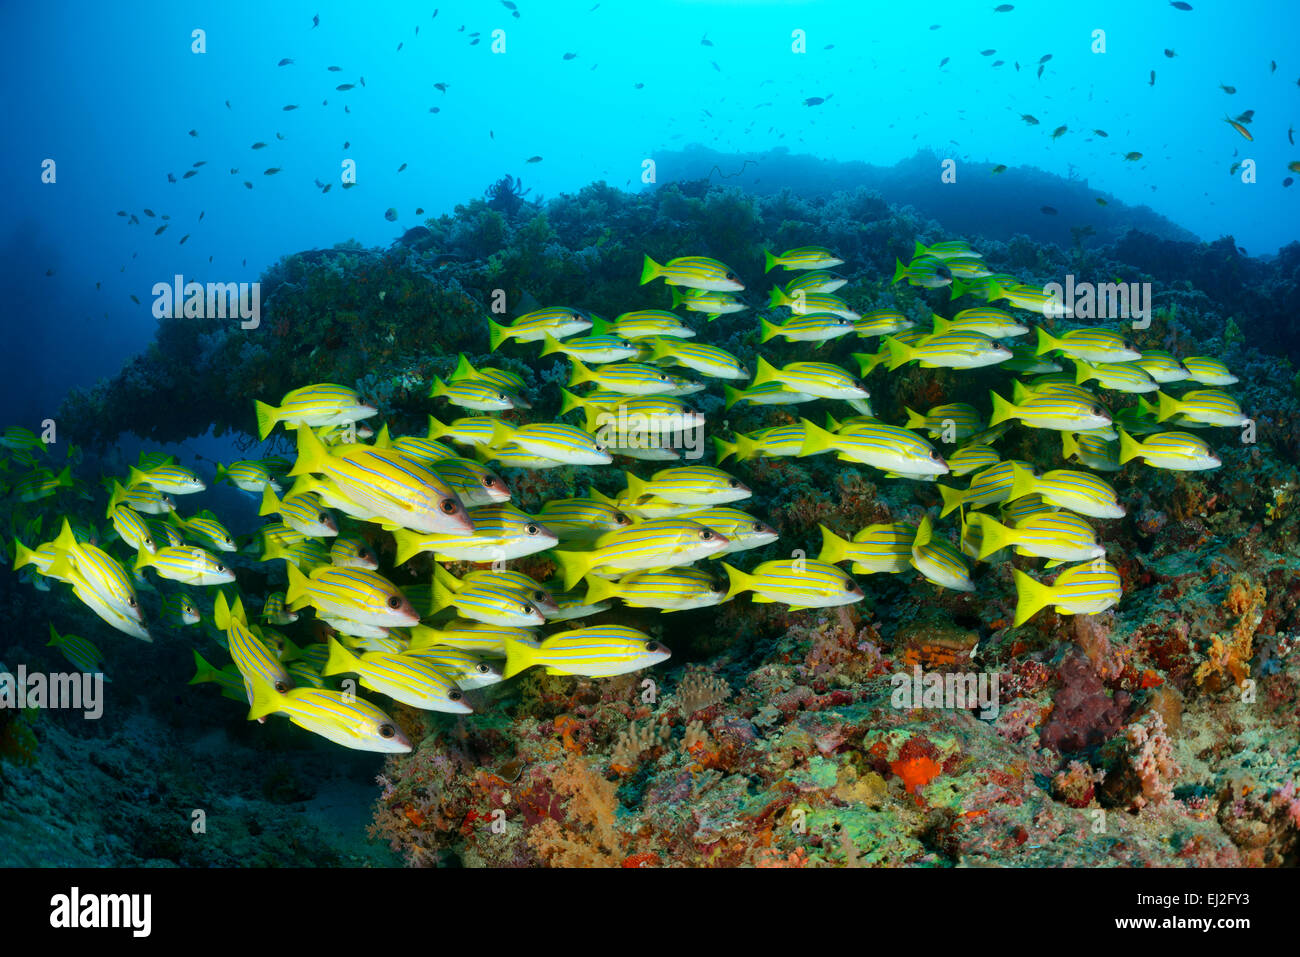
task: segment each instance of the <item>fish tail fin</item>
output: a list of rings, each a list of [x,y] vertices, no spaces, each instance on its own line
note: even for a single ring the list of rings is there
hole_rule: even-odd
[[[127,483],[128,488],[140,485],[148,485],[149,481],[148,476],[143,473],[139,468],[133,466],[129,468]]]
[[[478,375],[476,368],[471,364],[463,352],[458,354],[458,360],[455,368],[450,376],[448,381],[455,381],[476,378]]]
[[[140,571],[147,567],[151,567],[156,565],[156,558],[143,548],[138,551],[134,565],[135,571]]]
[[[780,333],[779,328],[765,318],[759,317],[760,331],[760,343],[765,343]]]
[[[266,440],[269,435],[279,420],[279,409],[259,400],[255,400],[255,411],[260,440]]]
[[[913,550],[922,548],[930,542],[933,536],[933,529],[932,522],[927,514],[922,520],[918,528],[912,546]]]
[[[884,342],[889,352],[887,368],[892,371],[909,361],[914,351],[912,348],[891,336],[886,336]]]
[[[779,286],[773,288],[770,293],[769,300],[769,308],[775,308],[786,305],[794,301]]]
[[[296,462],[289,472],[289,476],[295,476],[322,471],[329,458],[329,453],[325,446],[310,428],[298,428],[297,433],[297,444],[298,456]]]
[[[777,257],[772,254],[769,250],[764,249],[765,264],[764,273],[770,272],[770,270],[779,264]]]
[[[740,389],[724,384],[723,388],[724,394],[724,408],[729,409],[741,398],[742,392]]]
[[[1068,459],[1079,452],[1080,447],[1076,437],[1072,434],[1068,432],[1062,432],[1062,454],[1063,458]]]
[[[933,330],[935,334],[941,334],[948,331],[952,325],[952,321],[937,314],[932,314],[933,326]]]
[[[586,403],[584,399],[567,390],[562,388],[561,390],[561,402],[559,412],[561,415],[584,407]]]
[[[27,547],[16,537],[14,539],[14,556],[13,567],[15,571],[35,562],[35,552]]]
[[[494,352],[508,337],[507,327],[501,325],[488,318],[488,327],[490,350]]]
[[[824,563],[833,564],[846,560],[849,556],[851,542],[839,536],[824,525],[818,524],[822,537],[822,544],[817,560]]]
[[[678,287],[674,286],[671,289],[672,299],[671,308],[676,308],[685,300],[685,296]]]
[[[47,642],[46,647],[57,647],[63,642],[63,638],[58,633],[52,623],[49,623],[50,640]]]
[[[541,357],[554,354],[563,351],[563,345],[548,332],[543,335],[543,347],[539,355]]]
[[[591,323],[591,335],[604,335],[608,333],[611,325],[609,321],[601,317],[594,313],[589,313],[589,319]]]
[[[328,640],[328,654],[326,662],[320,673],[324,676],[328,676],[355,671],[356,657],[332,636]]]
[[[723,602],[728,601],[741,592],[752,588],[754,580],[752,576],[723,561],[722,565],[728,576],[729,587]]]
[[[662,274],[662,267],[647,254],[644,255],[643,266],[639,284],[643,285],[648,283]]]
[[[271,515],[281,511],[281,503],[275,495],[269,484],[264,489],[258,514],[261,516]]]
[[[623,501],[635,502],[643,496],[648,494],[647,489],[648,483],[644,480],[629,471],[625,471],[626,488],[624,496],[621,497]]]
[[[826,412],[825,425],[825,429],[833,433],[839,432],[841,424],[830,412]]]
[[[729,457],[738,453],[737,443],[729,442],[721,438],[715,436],[711,438],[715,448],[715,455],[717,464],[721,464]]]
[[[966,493],[962,490],[942,485],[937,485],[939,490],[942,502],[940,513],[940,517],[944,517],[963,504]]]
[[[1162,391],[1158,391],[1157,394],[1158,403],[1156,409],[1156,414],[1157,420],[1163,422],[1178,413],[1180,404],[1178,400],[1173,399]]]
[[[1019,465],[1012,465],[1012,472],[1013,478],[1009,501],[1013,501],[1030,494],[1034,493],[1034,476],[1031,471]]]
[[[1035,352],[1036,355],[1042,355],[1060,346],[1060,341],[1047,332],[1043,326],[1040,325],[1036,327],[1037,341]]]
[[[821,453],[835,449],[839,440],[835,435],[821,428],[806,418],[800,420],[804,428],[804,439],[797,456],[804,457]]]
[[[1141,445],[1126,432],[1120,428],[1119,433],[1119,440],[1120,444],[1118,462],[1122,464],[1142,455],[1144,451]]]
[[[902,264],[901,260],[896,257],[896,267],[895,272],[891,281],[891,285],[898,282],[907,276],[907,267]]]
[[[904,406],[907,414],[907,421],[904,427],[908,429],[912,429],[923,428],[926,424],[926,416],[916,412],[909,407]]]
[[[187,682],[190,685],[217,681],[218,670],[205,660],[197,650],[192,650],[195,667],[195,675]]]
[[[603,600],[617,597],[617,584],[611,580],[595,576],[586,576],[587,588],[584,600],[587,605],[595,604]]]
[[[428,427],[427,438],[433,440],[437,440],[447,435],[450,430],[447,426],[431,414],[428,417]]]
[[[433,383],[429,393],[429,397],[434,398],[448,395],[448,388],[445,382],[439,376],[434,376]]]
[[[402,565],[422,551],[420,544],[420,537],[416,532],[398,527],[392,533],[396,548],[396,552],[394,560],[394,565]]]
[[[126,489],[117,481],[114,479],[108,506],[108,515],[111,517],[113,509],[122,502],[126,495]],[[220,474],[220,466],[218,472],[218,477]]]
[[[756,364],[754,377],[751,384],[756,385],[762,384],[776,380],[777,370],[760,355],[756,357]]]
[[[251,671],[245,678],[252,691],[252,699],[248,716],[248,720],[256,720],[282,710],[282,701],[284,697],[279,691],[257,673]]]
[[[950,301],[954,301],[967,293],[972,286],[963,280],[954,278],[951,285],[951,292]]]
[[[219,590],[214,602],[213,621],[215,627],[222,631],[226,630],[230,627],[231,613],[224,591]]]
[[[992,412],[989,422],[990,427],[1015,417],[1016,407],[999,394],[991,390]]]
[[[988,515],[981,513],[973,513],[971,517],[971,524],[979,527],[981,531],[981,543],[977,556],[978,560],[984,560],[989,556],[1013,543],[1015,538],[1013,530],[1002,524]]]
[[[502,673],[504,678],[508,679],[532,666],[536,659],[536,649],[531,643],[515,638],[506,638],[504,642],[506,654],[506,663]]]
[[[1017,594],[1017,602],[1014,623],[1015,627],[1023,624],[1052,602],[1053,596],[1051,588],[1039,582],[1024,572],[1016,569],[1013,573]]]
[[[1083,359],[1075,359],[1076,368],[1075,383],[1080,385],[1096,375],[1096,370],[1090,363]]]
[[[297,610],[307,603],[309,580],[296,565],[291,562],[286,565],[288,580],[285,596],[285,607],[290,610]]]
[[[551,554],[559,565],[563,576],[564,586],[565,591],[571,590],[578,582],[582,580],[590,569],[590,552],[582,552],[559,550],[553,550]]]
[[[580,360],[575,357],[570,357],[570,361],[572,365],[570,376],[567,384],[570,388],[584,382],[595,381],[591,372]]]
[[[754,439],[743,434],[739,434],[736,439],[734,447],[734,453],[739,461],[750,460],[758,455],[758,442]]]

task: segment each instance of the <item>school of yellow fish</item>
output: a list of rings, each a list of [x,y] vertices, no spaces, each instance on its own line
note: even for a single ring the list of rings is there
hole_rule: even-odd
[[[1104,474],[1136,459],[1152,468],[1213,469],[1221,463],[1200,436],[1162,426],[1235,427],[1249,421],[1222,387],[1237,381],[1219,360],[1135,349],[1120,332],[1091,325],[1053,335],[1039,325],[1034,346],[1017,341],[1032,329],[1015,311],[1054,315],[1048,293],[991,271],[965,241],[916,248],[909,264],[898,262],[893,281],[985,300],[922,328],[896,310],[858,314],[836,293],[848,280],[830,271],[844,261],[820,246],[766,254],[765,274],[780,268],[789,279],[770,293],[771,315],[759,320],[759,340],[820,345],[846,334],[878,341],[876,352],[853,352],[859,375],[827,362],[795,361],[776,366],[759,354],[752,372],[731,352],[703,343],[676,312],[646,308],[606,320],[581,309],[554,306],[488,327],[490,349],[540,347],[571,365],[560,414],[577,413],[583,423],[507,421],[500,412],[529,409],[523,378],[507,370],[473,366],[463,355],[449,379],[434,378],[430,395],[470,414],[430,416],[427,436],[394,436],[362,424],[378,411],[350,387],[312,383],[254,409],[261,439],[281,428],[296,433],[296,460],[273,457],[220,465],[215,478],[260,498],[260,515],[277,516],[248,547],[264,562],[283,562],[288,584],[250,613],[222,554],[241,550],[216,515],[204,510],[182,518],[174,498],[205,490],[201,477],[164,455],[144,453],[128,475],[106,478],[108,526],[63,517],[54,538],[39,544],[49,499],[66,490],[92,501],[91,491],[72,475],[76,447],[59,473],[40,464],[49,453],[43,437],[16,425],[1,436],[14,569],[44,591],[58,581],[113,629],[151,641],[136,589],[157,590],[146,570],[181,587],[159,596],[161,614],[178,625],[212,624],[231,662],[217,668],[195,649],[195,683],[214,683],[260,722],[275,714],[347,748],[407,752],[413,745],[390,715],[334,678],[353,675],[363,688],[419,709],[470,713],[466,694],[535,666],[557,675],[610,676],[648,668],[671,655],[661,641],[627,625],[586,622],[619,602],[669,612],[715,605],[740,595],[797,609],[852,604],[865,596],[854,575],[914,571],[938,587],[972,592],[971,563],[1014,553],[1062,567],[1050,584],[1015,569],[1018,626],[1047,606],[1062,614],[1097,614],[1121,600],[1120,577],[1092,523],[1126,514]],[[824,525],[819,556],[773,559],[741,571],[737,554],[777,540],[769,524],[733,505],[753,494],[724,462],[830,453],[899,481],[941,482],[939,518],[959,513],[953,542],[932,519],[867,526],[846,539]],[[961,370],[996,365],[1015,374],[1009,395],[992,393],[990,419],[964,402],[909,413],[901,427],[874,418],[865,379],[880,366],[893,371],[909,364]],[[821,426],[808,419],[713,440],[716,464],[682,463],[679,452],[706,422],[684,399],[715,381],[721,382],[727,406],[832,403]],[[511,488],[492,468],[534,469],[612,465],[615,456],[666,464],[647,478],[627,471],[622,492],[546,501],[534,516],[511,504]],[[737,273],[716,260],[691,255],[660,264],[646,256],[641,282],[666,281],[675,307],[713,319],[747,309]],[[993,444],[1014,424],[1060,432],[1066,468],[1040,472],[1029,461],[1003,460]],[[430,584],[399,589],[381,570],[372,541],[376,528],[393,537],[395,566],[428,552],[435,570]],[[80,670],[102,672],[105,659],[93,643],[50,626],[50,643]],[[327,640],[295,643],[280,630],[310,607]],[[556,579],[543,584],[507,565],[542,551],[554,560]],[[1085,382],[1104,390],[1146,394],[1114,415]],[[1173,397],[1163,387],[1179,382],[1195,387]]]

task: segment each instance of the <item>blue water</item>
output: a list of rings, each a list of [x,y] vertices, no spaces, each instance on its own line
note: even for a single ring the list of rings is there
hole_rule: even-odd
[[[427,217],[449,211],[507,172],[522,177],[532,197],[574,190],[595,179],[636,190],[646,158],[696,143],[724,151],[757,151],[779,146],[829,159],[892,164],[926,147],[958,161],[958,183],[934,188],[978,190],[993,163],[1036,166],[1155,210],[1208,241],[1229,233],[1253,255],[1268,255],[1297,237],[1286,164],[1300,157],[1286,133],[1298,116],[1297,4],[1196,2],[1188,13],[1159,0],[1078,4],[1017,0],[1011,13],[993,13],[993,2],[913,4],[518,0],[519,18],[499,2],[311,3],[6,4],[0,12],[6,136],[0,166],[7,188],[0,228],[0,287],[6,343],[0,381],[8,421],[51,416],[68,388],[111,374],[152,337],[151,286],[179,274],[202,281],[250,281],[283,254],[351,239],[382,246]],[[1228,168],[1247,157],[1257,164],[1258,183],[1245,185]],[[1222,120],[1254,109],[1249,143]],[[357,188],[339,188],[343,160],[356,162]],[[159,237],[145,207],[172,218]],[[191,52],[193,29],[206,31],[206,54]],[[56,183],[41,183],[42,161],[56,162]],[[492,53],[492,30],[504,30],[505,53]],[[792,53],[795,30],[805,31],[806,53]],[[1091,52],[1097,29],[1105,31],[1106,53]]]

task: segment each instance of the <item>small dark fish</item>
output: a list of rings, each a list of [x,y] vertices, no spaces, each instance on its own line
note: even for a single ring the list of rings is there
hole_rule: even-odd
[[[255,143],[251,147],[251,149],[256,150],[264,148],[269,144],[260,141]]]
[[[1290,145],[1295,145],[1294,134],[1294,127],[1290,127],[1288,130],[1288,137]]]
[[[168,214],[161,214],[160,218],[165,221],[170,220],[170,215]]]
[[[349,189],[356,185],[354,182],[349,182],[341,184],[341,188],[345,189]]]
[[[542,161],[542,156],[533,156],[528,159],[525,162],[530,164],[535,163]]]
[[[721,68],[716,61],[710,61],[712,65],[716,72],[721,72]]]
[[[1052,132],[1051,136],[1053,140],[1057,139],[1068,131],[1067,126],[1063,125],[1058,127]]]
[[[287,105],[281,108],[284,111],[290,111],[298,109],[298,105],[294,104],[290,104],[292,105]]]
[[[992,168],[991,173],[994,174],[1000,174],[1006,171],[1007,167],[1005,164],[997,164]]]
[[[48,277],[52,277],[56,272],[52,269],[47,269],[46,274],[44,274]]]
[[[1247,110],[1241,114],[1236,118],[1237,122],[1249,124],[1253,119],[1254,110]]]
[[[193,164],[193,168],[198,168],[204,165],[206,165],[206,161],[198,161]]]
[[[322,106],[328,106],[328,100],[326,99],[322,101]]]
[[[168,228],[168,224],[163,224],[155,230],[155,236],[159,235]]]
[[[1275,59],[1274,61],[1270,61],[1270,73],[1276,72],[1277,66]]]
[[[190,178],[197,175],[197,171],[192,169],[187,171],[183,174],[182,178]]]
[[[189,238],[190,234],[185,234],[179,241],[178,245],[183,245],[186,241]]]
[[[1176,53],[1173,49],[1166,48],[1163,52],[1167,58],[1173,58],[1178,55]]]
[[[1220,86],[1224,91],[1226,93],[1230,95],[1234,95],[1237,91],[1234,86],[1225,85],[1221,83]]]
[[[136,215],[132,214],[130,217],[129,224],[139,224],[139,220]]]
[[[1053,55],[1051,54],[1047,54],[1042,56],[1038,62],[1041,64],[1044,64],[1052,59]]]
[[[286,65],[290,65],[294,63],[294,60],[290,58],[283,58],[278,62],[277,66],[281,67]]]
[[[1039,120],[1031,114],[1021,114],[1021,119],[1029,125],[1039,125]]]
[[[810,97],[803,100],[803,105],[808,106],[816,106],[824,103],[825,99],[821,97]]]
[[[1248,255],[1247,250],[1241,246],[1237,246],[1237,251],[1243,255]]]
[[[330,191],[332,184],[326,184],[322,190],[322,194],[326,194]]]
[[[1154,70],[1150,71],[1149,85],[1153,87],[1155,82],[1156,74]]]
[[[440,108],[436,106],[429,108],[429,113],[435,114],[440,112]]]
[[[169,172],[167,175],[168,181],[169,183],[173,183],[177,182],[173,173]]]
[[[341,72],[341,67],[335,65],[327,66],[327,70],[331,72]]]
[[[1183,11],[1190,11],[1193,9],[1191,5],[1183,0],[1171,0],[1170,5],[1176,9]]]
[[[1039,79],[1043,75],[1044,69],[1044,65],[1039,65],[1037,69],[1037,76]]]
[[[932,24],[929,28],[930,32],[931,31],[937,30],[941,28],[941,24]]]
[[[994,49],[982,50],[980,55],[987,57],[993,55],[997,51]]]
[[[231,105],[229,100],[225,100],[225,107],[226,105],[227,109],[231,109]]]
[[[147,208],[142,211],[151,218],[155,217],[155,213],[150,209]]]
[[[202,221],[205,215],[205,211],[201,211],[198,218],[198,221]]]
[[[312,19],[313,19],[313,29],[319,26],[320,19],[318,15],[314,15]]]
[[[563,60],[571,60],[576,58],[578,54],[570,52],[565,52],[562,57]]]
[[[1017,73],[1020,71],[1020,65],[1018,61],[1017,60],[1014,64],[1014,67]]]
[[[360,76],[359,79],[360,84],[363,88],[366,86],[364,76]]]
[[[1005,64],[1004,60],[999,59],[994,61],[991,65],[994,68],[1000,67],[1000,66]]]
[[[396,221],[398,217],[398,211],[394,208],[390,208],[385,212],[384,217],[387,221],[392,222]]]
[[[1094,134],[1103,138],[1108,138],[1108,135],[1106,131],[1100,129],[1096,129],[1092,131]]]
[[[1039,209],[1043,214],[1050,215],[1058,215],[1058,210],[1053,207],[1049,206],[1043,206]]]
[[[395,52],[400,52],[400,51],[403,47],[404,43],[400,41],[398,45]]]
[[[1101,206],[1107,206],[1108,202],[1104,199],[1100,197],[1096,197],[1096,203]]]
[[[994,8],[994,12],[1002,13],[1014,11],[1014,5],[1003,3]]]
[[[196,129],[191,129],[187,134],[193,137],[198,137],[198,133]]]
[[[231,168],[229,172],[230,175],[236,175],[240,172],[238,168]]]
[[[399,167],[397,171],[399,173],[405,171],[408,167],[408,163],[402,163]]]
[[[96,284],[96,291],[100,290],[102,283],[97,281]]]
[[[277,132],[276,135],[277,140],[283,141],[286,137],[281,133]]]
[[[244,186],[249,190],[253,189],[253,185],[252,183],[248,181],[244,181]]]
[[[950,57],[945,56],[939,63],[939,69],[946,65],[950,61]]]
[[[346,83],[336,86],[336,91],[345,91],[353,89],[356,84]]]
[[[350,141],[346,141],[343,145],[343,149],[349,149],[350,147]]]
[[[448,88],[448,84],[444,82],[434,83],[434,88],[445,94],[445,93]]]
[[[417,207],[416,212],[415,210],[416,215],[422,215],[424,212],[424,208],[420,207]]]
[[[634,89],[643,89],[645,85],[643,82],[639,82],[634,85]]]
[[[1294,181],[1294,177],[1287,177],[1282,181],[1282,185],[1284,188],[1292,185]]]
[[[1130,151],[1124,157],[1125,161],[1131,161],[1133,162],[1141,160],[1143,156],[1142,152]]]
[[[273,167],[265,170],[263,175],[274,175],[283,170],[279,167]]]
[[[119,210],[116,215],[120,216],[125,218],[128,214],[125,210]]]
[[[132,294],[129,298],[137,305],[141,304],[140,301],[136,295]]]
[[[835,44],[828,44],[823,47],[823,50],[830,50],[834,49]]]

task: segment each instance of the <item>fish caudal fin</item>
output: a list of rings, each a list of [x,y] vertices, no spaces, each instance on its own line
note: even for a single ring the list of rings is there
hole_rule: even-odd
[[[514,638],[506,638],[504,642],[506,654],[506,663],[502,673],[504,679],[508,679],[532,666],[535,662],[537,649],[529,642]]]
[[[652,259],[649,255],[645,255],[644,259],[642,272],[639,284],[645,285],[662,274],[662,267]]]
[[[1141,445],[1126,432],[1122,428],[1119,432],[1119,440],[1120,444],[1118,460],[1121,465],[1133,459],[1142,455],[1144,450]]]
[[[1007,420],[1015,418],[1016,412],[1015,406],[996,392],[991,391],[992,411],[989,422],[990,427]]]
[[[1014,625],[1018,626],[1024,623],[1053,601],[1052,590],[1016,568],[1013,572],[1017,594],[1017,602]]]
[[[266,440],[269,435],[279,420],[279,409],[256,399],[255,409],[259,435],[260,440]]]
[[[817,560],[824,563],[833,564],[846,560],[849,556],[851,543],[845,539],[837,535],[825,526],[818,524],[822,537],[822,545]]]

